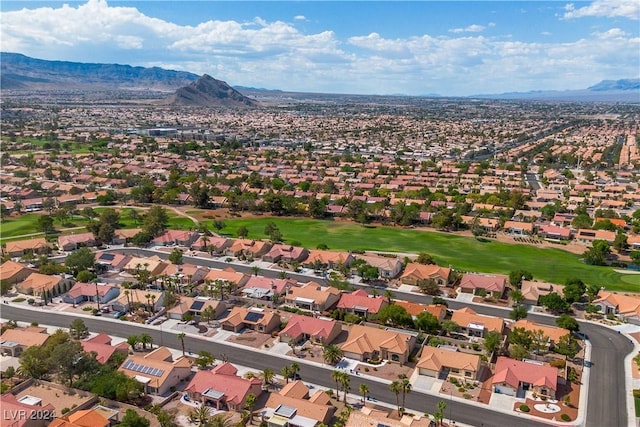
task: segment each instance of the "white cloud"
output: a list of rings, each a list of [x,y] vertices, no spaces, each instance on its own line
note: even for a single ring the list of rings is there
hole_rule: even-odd
[[[296,21],[307,21],[307,18],[303,15],[297,15],[292,18]]]
[[[636,77],[640,37],[632,29],[603,28],[580,39],[559,43],[547,37],[544,42],[524,42],[508,36],[488,37],[479,32],[496,25],[488,22],[485,26],[475,24],[443,36],[425,34],[402,38],[386,38],[376,31],[342,40],[329,28],[316,33],[305,33],[289,23],[256,18],[245,22],[212,19],[193,25],[180,25],[145,15],[133,7],[110,6],[103,0],[89,0],[86,4],[75,6],[48,7],[0,13],[0,50],[23,53],[32,57],[88,62],[113,62],[187,70],[200,74],[207,73],[228,83],[287,90],[362,93],[437,93],[459,95],[519,90],[584,88],[604,78]],[[567,14],[576,9],[567,7]]]
[[[461,33],[470,32],[474,33],[477,32],[481,32],[485,30],[485,26],[480,25],[476,24],[472,24],[464,28],[459,28],[449,29],[449,32],[454,33]],[[488,26],[494,26],[495,24],[491,25],[491,24]]]
[[[640,2],[637,0],[596,0],[587,6],[576,9],[575,5],[571,3],[565,5],[565,12],[563,16],[566,19],[572,19],[586,17],[622,17],[634,20],[640,19]]]

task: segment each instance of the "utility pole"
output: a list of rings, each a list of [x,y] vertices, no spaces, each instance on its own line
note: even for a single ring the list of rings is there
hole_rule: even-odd
[[[100,307],[98,287],[97,279],[94,279],[95,288],[96,292],[96,296],[97,310],[100,311]]]

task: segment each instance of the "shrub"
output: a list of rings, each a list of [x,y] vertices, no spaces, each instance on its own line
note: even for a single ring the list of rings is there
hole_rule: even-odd
[[[568,414],[564,413],[559,417],[564,421],[567,422],[571,421],[571,417]]]
[[[472,347],[474,351],[478,351],[480,348],[479,344],[478,343],[474,343],[473,342]]]
[[[463,393],[467,390],[463,387],[459,387],[458,390],[458,392]]]
[[[635,389],[634,388],[633,393],[634,398],[640,398],[640,389]]]
[[[522,406],[521,404],[519,408],[521,412],[525,412],[526,413],[530,412],[530,408],[526,405],[523,404]]]
[[[364,370],[365,372],[369,372],[369,368],[367,367],[365,367]]]
[[[89,306],[86,306],[81,309],[84,311],[92,311],[93,309],[93,308]]]
[[[61,409],[61,414],[63,414],[63,415],[69,412],[71,410],[67,407]]]
[[[15,298],[11,301],[17,303],[24,302],[26,299],[22,297],[17,297],[19,298]],[[35,303],[35,300],[34,301]]]
[[[473,396],[472,395],[468,393],[464,393],[463,396],[464,399],[471,399]]]
[[[564,368],[566,365],[566,361],[562,359],[555,359],[549,363],[550,365],[551,366],[560,369]]]
[[[35,303],[35,299],[34,298],[30,298],[27,300],[28,304],[33,305]]]

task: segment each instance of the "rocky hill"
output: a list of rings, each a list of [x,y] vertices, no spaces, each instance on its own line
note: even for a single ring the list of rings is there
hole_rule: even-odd
[[[224,106],[247,107],[253,107],[257,105],[255,101],[243,95],[223,81],[218,80],[210,76],[205,74],[196,81],[184,87],[180,88],[172,95],[165,100],[165,104],[179,106],[202,106],[207,107]]]

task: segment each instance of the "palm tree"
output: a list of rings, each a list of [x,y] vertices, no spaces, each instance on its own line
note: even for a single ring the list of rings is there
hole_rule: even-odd
[[[140,338],[139,337],[135,335],[130,335],[132,336],[127,337],[127,343],[129,344],[133,351],[135,351],[136,345],[140,342]]]
[[[334,344],[329,345],[324,347],[323,354],[323,358],[325,362],[330,365],[334,365],[342,359],[343,355],[342,350],[338,346]]]
[[[269,385],[272,384],[275,377],[275,372],[274,370],[269,368],[265,368],[260,374],[260,378],[263,380],[264,386],[268,388]]]
[[[210,412],[208,407],[204,405],[193,409],[189,412],[188,417],[189,422],[193,423],[199,426],[209,426],[211,421],[211,417]]]
[[[412,385],[406,377],[402,379],[401,383],[402,393],[402,410],[404,414],[405,406],[406,408],[405,403],[406,394],[410,393],[412,389]]]
[[[394,294],[391,292],[392,291],[387,289],[384,294],[385,298],[387,299],[387,303],[390,305],[392,304],[394,299]]]
[[[151,294],[151,314],[154,315],[155,313],[155,305],[156,295]]]
[[[231,415],[227,414],[218,414],[212,417],[207,425],[207,427],[234,427],[235,425],[233,421],[232,420]]]
[[[433,414],[435,419],[438,423],[438,425],[442,425],[442,421],[444,417],[444,412],[446,408],[446,402],[442,400],[438,402],[437,407],[438,411]]]
[[[260,268],[258,266],[254,266],[253,265],[252,270],[255,276],[259,276],[258,275],[260,271]]]
[[[300,371],[300,367],[298,363],[294,362],[290,365],[291,367],[292,378],[295,378],[296,376]]]
[[[182,351],[183,356],[185,356],[185,350],[184,339],[186,335],[185,333],[179,333],[177,336],[181,343]]]
[[[350,376],[345,372],[341,372],[340,381],[343,391],[343,402],[346,403],[346,398],[347,394],[350,389],[350,384],[349,386],[350,380]]]
[[[367,384],[361,383],[359,386],[359,392],[362,396],[363,400],[363,405],[366,401],[366,397],[369,392],[369,388]]]
[[[127,310],[130,314],[131,312],[131,308],[130,293],[129,289],[125,289],[124,294],[126,298],[127,302]],[[124,283],[123,284],[124,286]]]
[[[396,398],[397,409],[399,414],[401,413],[400,408],[399,395],[402,391],[402,387],[401,383],[397,381],[393,381],[389,386],[390,390],[391,391],[395,394]]]
[[[212,306],[208,306],[202,311],[201,316],[204,319],[202,320],[206,319],[207,323],[210,323],[216,316],[215,310]]]
[[[286,365],[282,368],[281,373],[281,374],[284,378],[286,382],[287,385],[289,380],[293,375],[291,365]]]
[[[146,349],[146,345],[149,344],[151,350],[153,347],[153,339],[149,334],[145,333],[140,336],[140,341],[143,345],[143,349]]]
[[[331,374],[332,379],[336,382],[336,397],[339,402],[339,391],[341,376],[343,372],[338,370],[334,370]]]
[[[249,424],[252,424],[253,418],[253,410],[257,399],[255,394],[251,393],[249,393],[245,399],[244,408],[248,410],[249,412]]]

